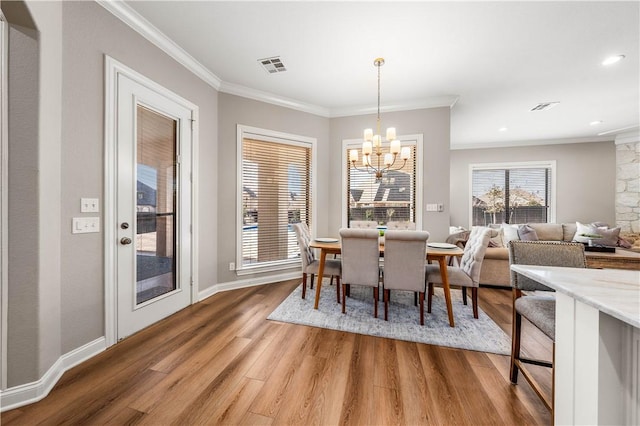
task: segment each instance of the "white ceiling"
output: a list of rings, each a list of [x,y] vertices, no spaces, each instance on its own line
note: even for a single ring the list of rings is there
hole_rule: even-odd
[[[375,112],[377,96],[377,72],[372,60],[381,56],[387,61],[381,70],[382,111],[451,105],[451,148],[460,148],[603,140],[612,140],[619,132],[637,132],[640,121],[640,2],[359,2],[313,2],[127,1],[127,5],[167,36],[222,82],[219,89],[332,117]],[[288,71],[274,74],[266,73],[257,60],[279,55]],[[529,112],[537,103],[559,101],[559,105],[549,111]],[[624,54],[627,58],[608,68],[600,64],[607,56]],[[383,126],[390,126],[383,114]],[[589,125],[599,119],[600,125]]]

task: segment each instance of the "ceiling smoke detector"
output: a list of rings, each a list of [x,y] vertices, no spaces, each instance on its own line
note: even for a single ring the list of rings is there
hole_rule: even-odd
[[[282,62],[280,57],[272,57],[268,58],[260,59],[258,61],[264,68],[267,72],[271,73],[275,73],[282,72],[286,71],[286,68]]]
[[[550,109],[554,107],[560,103],[561,102],[546,102],[544,103],[540,103],[529,110],[532,111],[545,111]]]

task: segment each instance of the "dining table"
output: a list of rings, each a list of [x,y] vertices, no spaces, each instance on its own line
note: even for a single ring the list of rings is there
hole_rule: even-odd
[[[447,270],[447,259],[453,257],[461,257],[465,252],[459,247],[450,245],[446,245],[445,249],[445,244],[437,243],[438,247],[427,245],[426,260],[430,262],[433,261],[438,262],[442,279],[442,285],[447,308],[449,323],[451,327],[455,327]],[[333,254],[337,255],[341,253],[341,245],[338,239],[323,238],[319,240],[314,239],[309,243],[309,247],[320,250],[318,277],[315,296],[314,309],[318,309],[320,295],[325,264],[327,255]],[[384,244],[380,244],[380,252],[382,256],[384,252]]]

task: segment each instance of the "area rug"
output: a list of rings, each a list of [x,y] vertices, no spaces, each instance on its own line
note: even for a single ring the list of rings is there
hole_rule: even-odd
[[[432,313],[427,313],[425,298],[425,326],[419,325],[419,307],[415,306],[413,292],[392,292],[389,307],[389,321],[384,321],[384,303],[380,301],[378,307],[378,319],[373,317],[373,302],[372,289],[352,285],[351,296],[346,299],[346,314],[341,313],[341,304],[337,304],[335,286],[330,286],[328,279],[322,286],[320,302],[318,311],[313,309],[315,290],[308,289],[306,299],[301,299],[301,286],[297,287],[267,318],[271,320],[369,335],[442,346],[506,355],[510,353],[511,340],[507,334],[489,317],[479,308],[479,319],[473,319],[470,296],[467,306],[463,305],[460,289],[451,291],[455,328],[449,326],[445,301],[442,289],[436,287],[432,305]]]

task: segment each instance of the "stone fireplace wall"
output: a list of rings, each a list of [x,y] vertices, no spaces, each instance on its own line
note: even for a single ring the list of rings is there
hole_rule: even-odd
[[[640,249],[640,142],[616,144],[616,204],[615,208],[616,214],[616,226],[621,228],[621,237],[626,239],[634,245],[634,249]]]

